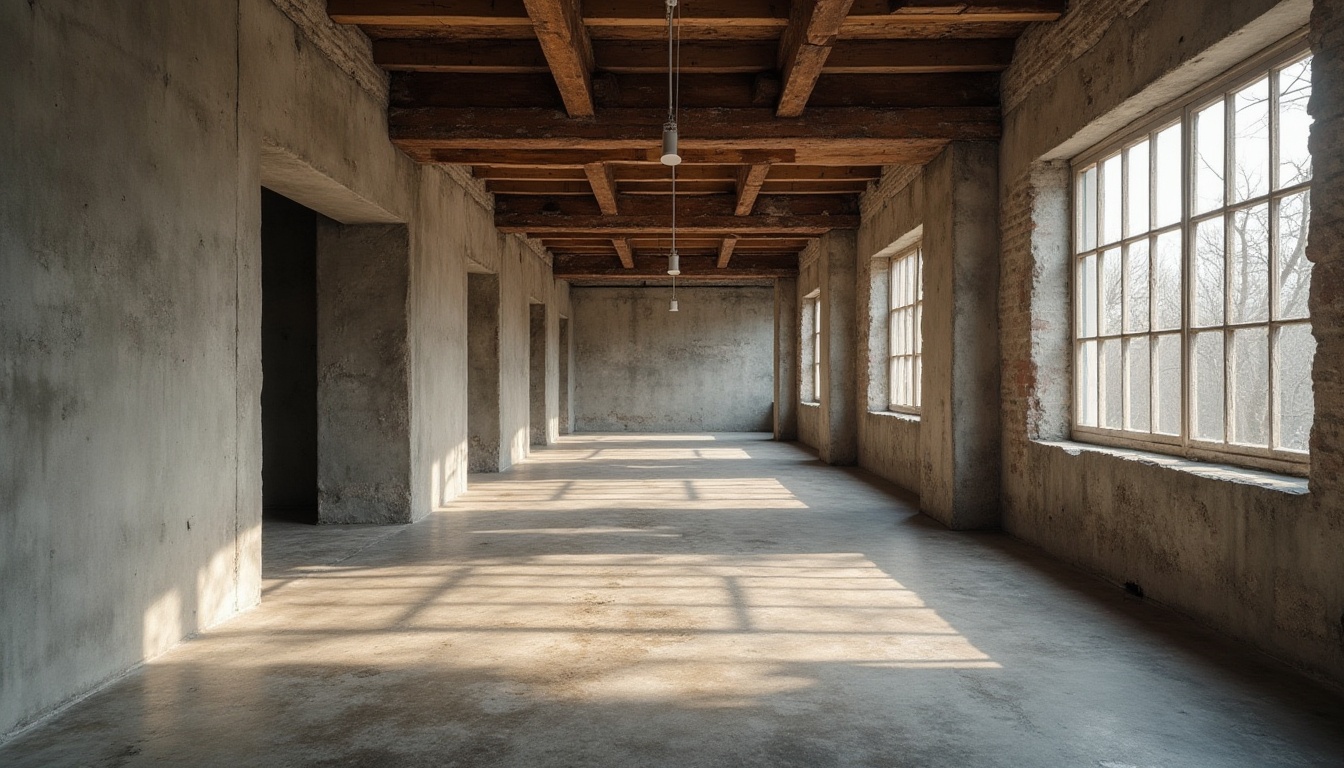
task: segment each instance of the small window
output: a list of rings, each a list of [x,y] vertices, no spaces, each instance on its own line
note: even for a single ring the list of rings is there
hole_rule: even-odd
[[[821,300],[819,296],[811,298],[812,308],[812,322],[811,348],[813,352],[812,356],[811,375],[813,398],[815,402],[820,402],[822,389],[821,384],[821,331],[822,327],[821,316]]]
[[[1303,472],[1314,411],[1311,374],[1315,345],[1307,309],[1312,266],[1305,256],[1313,163],[1308,150],[1311,57],[1299,44],[1286,55],[1270,56],[1074,164],[1074,238],[1075,436],[1217,460],[1235,456],[1241,462]]]
[[[921,406],[923,275],[922,250],[917,246],[892,257],[889,270],[889,312],[888,319],[889,347],[888,374],[889,410],[917,414]]]
[[[800,349],[801,354],[800,369],[800,397],[802,402],[814,404],[820,401],[821,346],[820,341],[821,311],[820,290],[818,289],[803,297],[801,308]]]

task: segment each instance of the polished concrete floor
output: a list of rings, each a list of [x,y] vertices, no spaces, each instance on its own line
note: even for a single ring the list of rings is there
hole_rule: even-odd
[[[915,513],[912,499],[862,473],[826,467],[802,449],[752,436],[612,436],[573,436],[505,475],[474,477],[471,493],[421,524],[398,528],[324,528],[279,524],[265,529],[266,585],[263,606],[175,649],[0,749],[2,766],[754,766],[1207,768],[1344,765],[1344,701],[1273,662],[1165,610],[1056,563],[1000,535],[951,533]]]

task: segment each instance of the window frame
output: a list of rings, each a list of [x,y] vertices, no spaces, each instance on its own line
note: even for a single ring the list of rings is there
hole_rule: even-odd
[[[887,411],[918,417],[922,414],[922,364],[924,289],[924,264],[922,242],[917,242],[889,257],[887,265],[888,278],[886,331],[888,336],[887,357]],[[914,260],[914,298],[910,303],[897,305],[897,266],[907,260]],[[911,360],[911,372],[910,389],[914,394],[914,404],[896,403],[897,383],[896,369],[898,360]],[[908,310],[912,317],[909,340],[912,351],[899,353],[892,342],[896,338],[895,326],[898,314]]]
[[[1078,441],[1129,449],[1152,450],[1196,460],[1236,464],[1300,476],[1309,474],[1311,453],[1274,448],[1278,432],[1273,413],[1277,372],[1275,365],[1276,330],[1286,325],[1312,325],[1311,313],[1304,319],[1276,318],[1278,277],[1273,248],[1278,234],[1277,201],[1305,193],[1309,205],[1317,168],[1308,181],[1276,188],[1278,168],[1278,120],[1271,121],[1268,134],[1270,174],[1267,191],[1239,201],[1233,193],[1233,109],[1224,109],[1223,142],[1223,199],[1220,205],[1195,214],[1195,114],[1220,100],[1229,105],[1239,89],[1313,54],[1305,30],[1297,31],[1184,96],[1155,109],[1070,160],[1069,188],[1070,220],[1068,249],[1069,273],[1071,437]],[[1128,304],[1122,304],[1120,331],[1104,334],[1099,326],[1089,340],[1098,342],[1097,360],[1101,359],[1100,342],[1119,338],[1122,360],[1125,352],[1124,340],[1145,336],[1151,342],[1161,335],[1176,334],[1180,340],[1180,435],[1171,435],[1104,427],[1082,425],[1078,369],[1084,341],[1079,328],[1079,277],[1081,260],[1095,254],[1098,290],[1103,282],[1102,254],[1113,250],[1122,254],[1121,281],[1125,283],[1130,245],[1171,232],[1181,233],[1180,329],[1159,331],[1152,326],[1151,303],[1148,331],[1133,332],[1128,329]],[[1228,310],[1231,258],[1224,258],[1223,315],[1221,324],[1195,326],[1194,319],[1193,251],[1198,223],[1224,217],[1224,254],[1229,254],[1233,214],[1262,205],[1269,207],[1270,274],[1268,319],[1262,322],[1233,322]],[[1130,147],[1149,141],[1149,223],[1143,234],[1120,232],[1118,241],[1103,244],[1103,232],[1097,231],[1094,247],[1084,249],[1081,237],[1081,203],[1078,186],[1083,172],[1120,153],[1121,163],[1128,165]],[[1230,361],[1232,332],[1240,328],[1266,328],[1269,338],[1266,347],[1270,368],[1266,393],[1268,445],[1263,447],[1231,443],[1232,381]],[[1192,345],[1196,332],[1223,332],[1223,441],[1193,438]],[[1181,213],[1177,222],[1160,226],[1151,214],[1156,210],[1152,174],[1158,163],[1155,138],[1161,131],[1180,125]],[[1148,301],[1156,302],[1154,281],[1156,253],[1149,249]],[[1122,221],[1130,201],[1127,172],[1121,177]],[[1269,112],[1275,116],[1280,95],[1271,77]],[[1122,372],[1123,412],[1127,414],[1131,388]],[[1099,175],[1092,206],[1101,206],[1101,183]],[[1150,367],[1150,404],[1154,402],[1155,376]],[[1096,300],[1100,308],[1103,298],[1099,291]]]
[[[813,402],[820,404],[822,400],[821,372],[822,302],[820,294],[810,299],[812,307],[812,326],[811,333],[812,355],[812,369],[811,373],[813,385]]]

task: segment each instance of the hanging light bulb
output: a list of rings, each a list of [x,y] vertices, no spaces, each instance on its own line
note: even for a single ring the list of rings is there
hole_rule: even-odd
[[[678,146],[678,126],[676,122],[670,121],[664,125],[663,134],[661,163],[667,166],[676,166],[682,162]]]
[[[669,253],[667,274],[673,276],[677,276],[681,274],[679,263],[679,254],[674,250]]]
[[[675,298],[671,300],[670,312],[679,312],[678,306],[678,302]]]

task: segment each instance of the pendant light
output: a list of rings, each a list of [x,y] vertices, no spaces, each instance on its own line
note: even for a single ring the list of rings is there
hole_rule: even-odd
[[[681,274],[679,255],[676,248],[676,168],[682,161],[678,146],[679,68],[679,29],[677,24],[678,0],[666,0],[668,31],[668,118],[663,128],[662,154],[660,161],[671,169],[671,200],[672,204],[671,227],[671,247],[668,257],[667,273],[672,277],[672,296],[669,312],[680,312],[676,295],[676,278]]]

